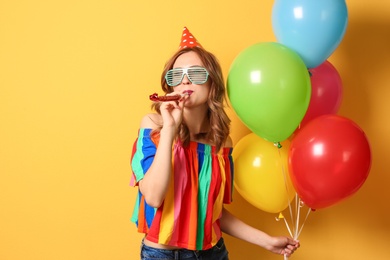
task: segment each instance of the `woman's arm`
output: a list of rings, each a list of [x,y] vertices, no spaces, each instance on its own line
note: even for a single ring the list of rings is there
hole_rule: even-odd
[[[171,133],[175,131],[168,128],[162,128],[160,132],[160,139],[153,162],[148,170],[145,174],[143,178],[139,183],[139,187],[141,192],[144,196],[147,204],[155,208],[159,207],[164,199],[169,186],[170,177],[172,164],[172,146],[174,138],[174,134]],[[147,124],[141,123],[141,127],[148,127]],[[143,121],[147,121],[149,119],[145,118]]]
[[[141,123],[141,128],[150,128],[155,129],[162,124],[159,142],[153,162],[143,178],[139,183],[140,192],[144,195],[147,204],[155,208],[159,208],[165,198],[170,183],[170,179],[172,168],[172,145],[177,133],[177,130],[182,121],[183,110],[186,97],[178,102],[174,101],[169,102],[165,102],[160,106],[161,116],[157,114],[150,114],[144,117]]]
[[[273,237],[267,234],[262,231],[250,226],[239,219],[233,215],[225,209],[223,209],[222,216],[220,220],[221,228],[223,232],[234,237],[262,247],[274,253],[289,256],[300,246],[299,242],[292,239],[288,237]]]

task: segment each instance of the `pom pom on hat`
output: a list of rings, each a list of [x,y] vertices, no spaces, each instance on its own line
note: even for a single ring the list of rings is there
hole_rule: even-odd
[[[199,42],[196,39],[190,32],[187,28],[188,27],[184,27],[183,30],[182,36],[179,48],[180,49],[191,47],[196,47],[203,48]]]

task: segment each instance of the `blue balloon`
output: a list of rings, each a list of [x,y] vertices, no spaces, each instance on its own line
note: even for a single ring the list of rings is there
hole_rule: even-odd
[[[339,45],[345,33],[348,21],[348,13],[346,4],[344,0],[275,0],[272,11],[272,24],[274,33],[278,41],[298,53],[308,68],[314,68],[325,62]]]

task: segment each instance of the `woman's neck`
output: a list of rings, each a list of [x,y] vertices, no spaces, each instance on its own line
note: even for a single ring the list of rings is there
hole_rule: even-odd
[[[208,110],[200,111],[196,111],[196,112],[192,110],[191,111],[185,110],[183,114],[183,122],[185,123],[189,130],[191,138],[192,139],[197,135],[201,133],[206,133],[210,131],[210,124],[209,119],[207,114]]]

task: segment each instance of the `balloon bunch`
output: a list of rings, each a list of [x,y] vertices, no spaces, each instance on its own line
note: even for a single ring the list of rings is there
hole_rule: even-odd
[[[347,26],[348,16],[345,0],[275,0],[272,15],[272,26],[278,42],[269,42],[257,43],[243,50],[235,59],[231,65],[227,80],[227,89],[230,102],[238,117],[252,132],[237,143],[233,156],[235,163],[235,187],[243,197],[258,208],[271,213],[280,213],[288,207],[293,224],[292,229],[285,220],[290,235],[297,240],[304,223],[299,229],[300,208],[304,205],[309,208],[306,218],[312,210],[328,207],[345,199],[355,193],[363,184],[368,176],[371,165],[371,153],[368,139],[356,123],[347,118],[337,115],[342,99],[342,85],[341,78],[334,66],[327,60],[341,42]],[[292,207],[294,195],[296,199],[295,207]]]

